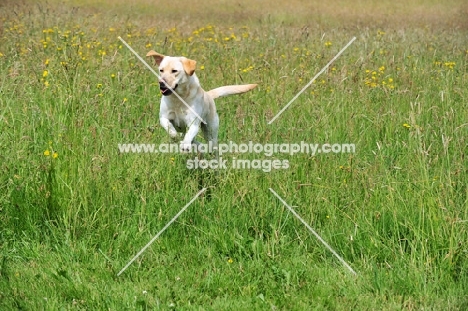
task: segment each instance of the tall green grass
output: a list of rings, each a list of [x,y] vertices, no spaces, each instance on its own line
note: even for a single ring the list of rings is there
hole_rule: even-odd
[[[347,27],[309,24],[279,23],[275,18],[232,20],[227,24],[213,24],[211,19],[187,20],[175,27],[161,18],[153,19],[135,7],[116,16],[99,8],[28,4],[1,8],[0,75],[0,190],[0,306],[4,309],[134,309],[293,310],[406,309],[464,310],[468,307],[467,209],[467,45],[466,30],[441,27]],[[271,158],[289,161],[290,167],[266,173],[261,170],[188,170],[185,163],[196,155],[119,153],[118,143],[170,143],[158,120],[159,96],[157,80],[116,37],[121,36],[142,56],[150,49],[169,55],[184,55],[197,60],[197,74],[205,90],[228,84],[257,82],[260,87],[246,94],[216,100],[221,121],[219,142],[298,143],[355,143],[355,154],[275,155]],[[348,272],[267,189],[275,189],[357,272],[357,278]],[[208,190],[139,258],[118,278],[117,273],[202,187]],[[271,125],[267,123],[354,35],[358,39],[334,64]],[[225,154],[227,159],[271,159],[258,154]]]

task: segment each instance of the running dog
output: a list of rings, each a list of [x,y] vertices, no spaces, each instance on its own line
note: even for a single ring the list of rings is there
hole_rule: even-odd
[[[217,146],[217,140],[219,125],[219,118],[216,109],[214,99],[223,96],[238,94],[246,92],[255,88],[257,84],[236,85],[224,86],[211,90],[207,92],[203,90],[195,73],[196,65],[196,61],[183,57],[174,57],[162,55],[152,50],[147,53],[146,57],[153,57],[159,68],[159,85],[162,96],[160,107],[160,124],[168,133],[171,138],[176,139],[178,133],[186,133],[183,139],[180,143],[180,151],[190,151],[192,143],[196,143],[195,138],[201,128],[204,137],[207,143],[212,142],[213,146]]]

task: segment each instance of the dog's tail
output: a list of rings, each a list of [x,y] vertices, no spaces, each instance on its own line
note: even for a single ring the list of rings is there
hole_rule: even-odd
[[[237,94],[244,93],[250,90],[251,90],[257,86],[257,84],[248,84],[244,85],[233,85],[225,86],[213,89],[207,92],[210,97],[214,99],[224,96]]]

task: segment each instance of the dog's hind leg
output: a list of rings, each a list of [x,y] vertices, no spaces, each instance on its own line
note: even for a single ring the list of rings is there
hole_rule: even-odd
[[[218,136],[219,120],[218,116],[215,116],[212,121],[208,124],[201,124],[201,128],[205,139],[208,145],[211,141],[212,147],[217,149],[218,143]]]

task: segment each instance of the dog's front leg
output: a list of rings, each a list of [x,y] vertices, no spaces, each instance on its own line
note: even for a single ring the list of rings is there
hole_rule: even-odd
[[[200,121],[198,120],[194,120],[190,126],[183,139],[180,144],[180,151],[184,152],[188,152],[191,150],[191,146],[195,138],[199,131],[200,125]]]
[[[168,133],[171,138],[174,139],[177,137],[177,131],[173,125],[168,118],[164,117],[160,117],[160,124]]]

